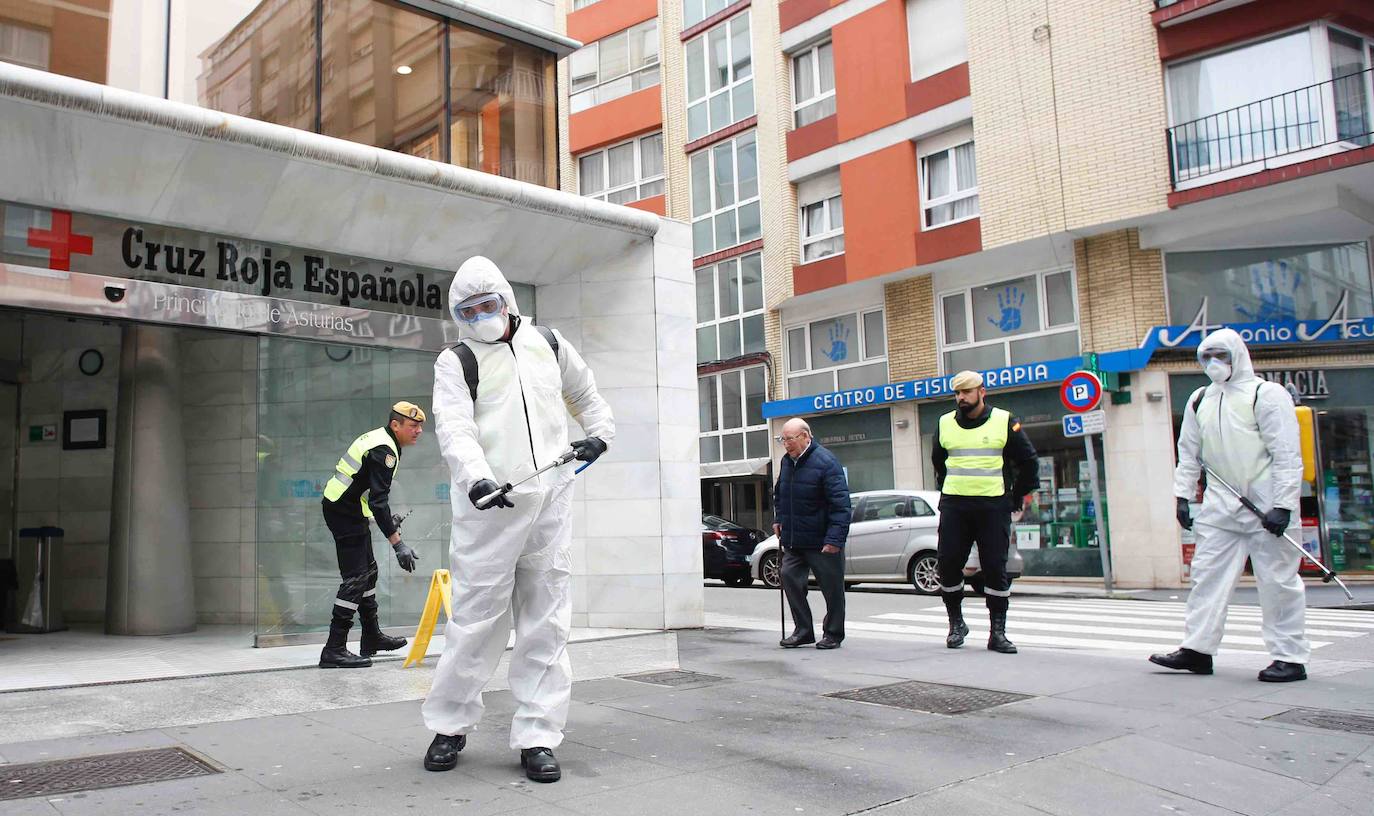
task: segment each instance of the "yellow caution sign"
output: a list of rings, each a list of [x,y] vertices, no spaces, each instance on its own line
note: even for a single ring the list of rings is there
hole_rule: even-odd
[[[1314,410],[1308,406],[1297,406],[1296,411],[1300,435],[1300,448],[1303,465],[1303,474],[1302,478],[1304,482],[1313,483],[1317,477],[1316,427]]]
[[[421,663],[426,654],[438,617],[439,608],[442,603],[446,617],[452,619],[451,579],[448,569],[436,569],[433,574],[431,585],[420,621],[404,664],[403,669]]]

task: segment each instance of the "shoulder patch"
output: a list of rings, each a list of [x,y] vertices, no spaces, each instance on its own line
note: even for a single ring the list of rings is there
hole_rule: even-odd
[[[1019,432],[1021,429],[1021,425],[1019,421],[1014,421],[1011,427],[1011,432]]]
[[[386,467],[390,468],[394,468],[396,464],[396,458],[393,454],[387,453],[385,457],[385,463]]]

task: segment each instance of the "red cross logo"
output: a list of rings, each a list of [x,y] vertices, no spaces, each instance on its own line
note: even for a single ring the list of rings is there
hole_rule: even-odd
[[[51,228],[46,231],[32,226],[28,231],[27,242],[29,246],[50,250],[49,268],[55,270],[70,271],[71,254],[91,255],[93,250],[92,236],[73,233],[71,228],[72,222],[72,212],[63,210],[51,210]]]

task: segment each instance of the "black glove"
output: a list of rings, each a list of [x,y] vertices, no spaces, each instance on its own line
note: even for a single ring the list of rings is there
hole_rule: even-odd
[[[488,479],[482,479],[475,483],[471,488],[468,495],[474,506],[481,510],[485,510],[497,507],[511,508],[515,505],[509,500],[505,494],[500,495],[484,506],[478,504],[479,500],[502,488],[492,480]]]
[[[399,566],[407,572],[413,572],[419,559],[419,555],[409,546],[402,541],[398,541],[392,546],[396,556]]]
[[[575,452],[576,459],[590,463],[594,461],[608,449],[607,443],[595,436],[572,442],[571,446]]]
[[[1193,522],[1190,515],[1189,501],[1184,498],[1176,498],[1176,517],[1179,524],[1184,530],[1191,530]]]
[[[1276,536],[1282,536],[1288,528],[1291,518],[1291,511],[1283,508],[1275,507],[1266,513],[1262,521],[1262,525],[1265,530]]]

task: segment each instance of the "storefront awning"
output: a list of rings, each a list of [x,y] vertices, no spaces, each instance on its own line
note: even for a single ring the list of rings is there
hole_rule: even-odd
[[[751,459],[737,460],[719,463],[706,463],[700,465],[700,474],[702,478],[721,478],[766,475],[771,460],[765,457]]]

